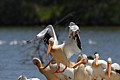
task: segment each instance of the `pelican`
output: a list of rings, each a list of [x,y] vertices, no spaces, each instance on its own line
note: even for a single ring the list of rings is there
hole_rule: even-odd
[[[103,64],[103,67],[106,68],[107,62],[105,60],[99,59],[99,55],[98,52],[95,52],[94,55],[91,56],[87,56],[88,59],[88,62],[87,65],[89,65],[92,66],[93,64],[98,65],[98,62],[99,64]],[[98,59],[99,59],[99,60]]]
[[[77,65],[73,67],[76,67],[74,71],[75,72],[74,75],[75,75],[74,80],[92,80],[93,78],[93,70],[91,66],[87,65],[86,65],[88,61],[87,56],[85,54],[81,54],[81,56],[80,54],[77,61]]]
[[[94,55],[90,56],[88,56],[85,54],[81,54],[79,55],[76,63],[73,67],[75,67],[79,64],[81,63],[87,65],[92,66],[92,64],[94,60],[95,54],[98,52],[95,52]],[[82,59],[83,59],[83,60],[82,61]]]
[[[77,59],[76,64],[72,67],[75,68],[80,64],[83,64],[87,66],[92,66],[92,63],[95,61],[90,59],[91,60],[89,60],[87,55],[85,54],[80,54]]]
[[[70,67],[74,65],[69,60],[69,59],[73,54],[77,54],[80,53],[82,48],[81,47],[81,43],[79,33],[79,28],[75,23],[71,22],[70,21],[69,30],[69,36],[68,40],[59,45],[58,44],[57,38],[55,37],[55,33],[53,29],[52,32],[53,36],[51,38],[50,36],[48,41],[49,45],[48,43],[48,49],[46,54],[46,58],[47,60],[48,56],[50,52],[52,54],[52,58],[55,60],[58,65],[58,67],[56,71],[55,72],[55,73],[64,72],[67,67]],[[41,34],[39,34],[37,36],[38,40],[40,36],[41,39],[41,35],[43,37],[44,34],[44,37],[45,38],[45,33],[44,32],[48,32],[46,28],[45,31],[42,31]],[[60,69],[60,63],[61,63],[66,66],[65,69],[61,70],[63,71],[58,70]],[[44,33],[43,35],[42,33]]]
[[[74,69],[72,68],[67,67],[63,73],[55,73],[56,77],[57,76],[62,80],[73,80],[74,78]],[[49,64],[51,70],[54,71],[57,69],[57,64],[56,63],[52,64],[50,62],[50,66]],[[64,66],[61,62],[60,65],[60,70],[63,70],[65,68],[65,64]]]
[[[109,57],[107,61],[107,69],[103,70],[105,71],[105,79],[108,80],[120,80],[120,65],[116,63],[113,63],[112,65],[112,59]]]
[[[80,54],[77,59],[77,61],[75,65],[72,67],[74,68],[78,67],[77,66],[81,64],[86,64],[84,65],[88,64],[88,59],[86,54]]]
[[[41,80],[37,78],[33,78],[27,79],[27,77],[23,75],[20,75],[17,80]]]
[[[74,67],[76,67],[78,64],[83,63],[86,65],[87,65],[91,66],[94,72],[93,75],[95,79],[103,79],[104,73],[104,71],[103,70],[107,68],[107,62],[103,60],[97,60],[99,59],[99,55],[96,51],[94,54],[94,58],[96,58],[94,60],[88,59],[87,55],[86,57],[85,54],[82,54],[79,56],[77,62]],[[84,57],[84,59],[81,58]],[[83,56],[81,55],[85,55]]]
[[[52,64],[54,63],[49,63],[51,64],[44,69],[42,68],[44,68],[41,63],[40,59],[36,58],[33,58],[33,62],[38,68],[41,73],[45,75],[48,80],[73,80],[74,78],[74,69],[72,68],[68,68],[62,73],[57,73],[53,74],[54,72],[57,68],[57,64],[56,63]],[[65,66],[62,64],[60,64],[60,69],[63,69]]]
[[[99,59],[99,55],[97,52],[95,55],[95,59],[93,60],[88,60],[87,55],[83,54],[79,55],[79,56],[77,60],[77,64],[76,62],[75,66],[72,67],[76,67],[80,64],[85,64],[87,66],[91,66],[93,70],[93,73],[94,79],[104,79],[104,71],[103,70],[107,68],[107,62],[103,60],[97,60]]]
[[[103,70],[107,68],[107,62],[103,60],[99,60],[99,54],[97,52],[95,55],[95,58],[92,64],[92,66],[94,73],[94,79],[104,79],[104,71]]]
[[[52,38],[49,39],[49,43],[47,52],[47,56],[45,57],[48,57],[49,53],[51,53],[53,57],[53,59],[57,62],[58,66],[58,69],[54,72],[58,73],[60,72],[64,72],[64,71],[67,67],[71,67],[72,65],[72,64],[69,60],[70,57],[74,54],[80,53],[81,49],[81,45],[80,38],[78,33],[79,29],[79,27],[72,22],[71,22],[69,26],[69,39],[61,44],[59,45],[54,46],[54,44],[55,40]],[[60,67],[60,65],[59,67],[60,63],[64,64],[66,66],[65,69],[64,69],[61,71],[59,71]]]
[[[44,70],[44,66],[42,66],[40,59],[39,59],[35,57],[34,59],[33,57],[33,61],[34,65],[36,65],[41,73],[49,80],[54,80],[52,79],[57,80],[62,80],[54,74],[53,73],[53,72],[48,65]]]
[[[85,66],[84,64],[80,64],[80,66],[79,64],[77,69],[75,69],[75,75],[74,80],[92,80],[92,79],[93,74],[92,76],[93,70],[91,67],[92,66]]]

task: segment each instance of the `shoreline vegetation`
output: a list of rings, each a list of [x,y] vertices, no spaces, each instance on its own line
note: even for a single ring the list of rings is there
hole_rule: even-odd
[[[0,3],[0,26],[23,26],[40,25],[46,25],[50,24],[55,25],[59,25],[63,26],[68,24],[68,23],[72,21],[79,25],[86,26],[88,25],[93,26],[99,25],[100,26],[116,26],[120,25],[120,9],[119,11],[120,5],[120,0],[111,0],[113,1],[104,0],[98,1],[94,0],[91,2],[92,1],[75,0],[77,1],[69,0],[33,0],[35,1],[27,0],[1,0]]]

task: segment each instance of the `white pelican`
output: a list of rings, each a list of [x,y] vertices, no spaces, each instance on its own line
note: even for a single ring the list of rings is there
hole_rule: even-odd
[[[107,68],[107,62],[103,60],[99,60],[99,54],[97,52],[95,55],[95,58],[92,64],[92,67],[94,72],[93,75],[94,73],[94,78],[97,79],[104,79],[104,71],[103,70]]]
[[[47,54],[47,56],[50,52],[52,54],[53,58],[57,63],[58,65],[58,70],[57,68],[56,73],[60,72],[64,72],[64,71],[67,67],[71,67],[72,65],[70,61],[69,60],[69,59],[73,54],[80,53],[81,49],[81,45],[80,38],[78,33],[79,29],[79,27],[72,22],[71,21],[69,28],[69,39],[65,42],[63,44],[54,46],[54,42],[55,42],[53,38],[50,38],[49,40],[49,44]],[[59,71],[60,67],[59,65],[60,63],[64,64],[66,66],[64,70],[63,68],[63,71]]]
[[[76,68],[78,65],[83,64],[88,64],[88,59],[86,54],[80,54],[77,59],[77,61],[75,65],[71,67]]]
[[[79,65],[77,64],[85,64],[87,66],[91,66],[94,72],[93,73],[94,79],[98,79],[96,80],[100,79],[104,79],[104,71],[103,70],[107,68],[107,62],[103,60],[98,60],[99,58],[99,54],[96,53],[95,55],[95,59],[93,60],[88,60],[87,56],[84,54],[79,55],[77,62],[75,65],[76,66],[72,66],[75,67]]]
[[[107,63],[107,69],[103,70],[105,71],[105,79],[108,80],[120,80],[120,65],[116,63],[113,63],[112,65],[112,60],[109,56]]]
[[[69,37],[67,41],[63,42],[63,44],[59,45],[55,43],[58,43],[57,38],[54,38],[55,35],[52,35],[54,36],[50,38],[49,36],[48,40],[49,38],[49,43],[47,52],[46,59],[48,57],[49,53],[51,53],[53,58],[57,63],[58,64],[58,68],[55,72],[55,73],[64,72],[64,70],[68,67],[74,66],[73,65],[69,60],[69,59],[73,54],[77,54],[80,53],[82,48],[81,47],[81,43],[79,33],[79,28],[75,23],[71,22],[70,21],[69,30]],[[66,66],[65,69],[61,70],[63,71],[58,70],[60,69],[60,63],[61,63]],[[41,35],[43,35],[42,36],[42,38],[44,34],[42,34],[42,33],[46,31],[42,31],[40,36],[40,33],[39,35],[38,33],[37,37],[39,40],[39,36],[41,39]],[[54,34],[56,33],[53,31],[51,31],[55,33]]]
[[[90,67],[92,66],[85,66],[84,64],[80,64],[80,66],[79,64],[76,70],[75,68],[75,74],[74,72],[75,77],[74,75],[74,80],[92,80],[93,73],[92,75],[93,71],[94,70]]]
[[[23,75],[20,75],[17,80],[41,80],[37,78],[33,78],[27,79],[27,77]]]
[[[80,54],[78,57],[76,64],[72,67],[75,68],[76,67],[80,64],[85,64],[87,66],[92,66],[92,64],[94,60],[89,60],[86,54]]]
[[[62,73],[57,73],[53,74],[54,72],[57,68],[57,64],[53,64],[49,63],[51,64],[44,69],[43,68],[43,67],[40,60],[37,58],[33,58],[33,62],[38,68],[41,73],[45,75],[48,80],[73,80],[74,78],[74,69],[72,68],[68,68]],[[62,64],[60,64],[60,69],[64,69],[66,67]]]
[[[107,62],[104,60],[99,59],[99,55],[98,52],[95,52],[94,55],[91,56],[87,56],[88,59],[88,62],[87,65],[90,65],[91,66],[93,65],[93,62],[97,64],[98,61],[100,65],[101,63],[104,64],[103,66],[104,66],[104,68],[106,68]],[[98,59],[99,59],[99,60]]]
[[[48,79],[46,80],[62,80],[54,74],[53,73],[54,70],[52,69],[48,66],[46,66],[45,70],[41,63],[40,59],[36,58],[33,58],[33,62],[35,66],[36,65],[41,73]]]
[[[93,61],[94,63],[95,54],[97,54],[97,52],[95,52],[94,55],[90,56],[88,56],[85,54],[80,54],[77,59],[77,61],[75,65],[72,67],[75,67],[79,64],[81,63],[87,65],[92,66]],[[82,61],[82,59],[83,59],[83,60]]]
[[[74,78],[74,69],[72,68],[67,67],[63,73],[56,73],[54,74],[62,80],[73,80]],[[51,71],[55,71],[57,69],[58,65],[55,63],[56,64],[51,64],[50,62],[50,66],[49,64]],[[65,64],[64,66],[61,62],[60,65],[60,70],[63,70],[65,68]]]
[[[74,76],[75,74],[74,79],[75,80],[92,80],[93,78],[93,70],[91,66],[87,65],[86,65],[88,61],[87,56],[85,54],[81,54],[81,56],[80,54],[77,61],[77,65],[73,67],[78,67],[74,69],[76,70],[73,72],[75,72]]]

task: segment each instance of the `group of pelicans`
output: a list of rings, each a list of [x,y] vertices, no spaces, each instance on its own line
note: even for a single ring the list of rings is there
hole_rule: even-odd
[[[82,47],[81,46],[80,36],[79,34],[80,30],[78,26],[73,22],[70,22],[69,27],[68,25],[69,30],[68,39],[61,44],[59,44],[57,39],[55,31],[52,25],[49,25],[43,30],[38,34],[37,35],[35,40],[43,40],[48,46],[48,48],[46,52],[46,60],[48,61],[49,54],[51,54],[51,59],[44,67],[42,64],[39,58],[33,58],[33,64],[37,66],[39,71],[45,76],[47,80],[120,80],[120,65],[117,63],[112,63],[112,59],[109,57],[107,61],[99,59],[100,56],[99,55],[96,51],[93,56],[88,56],[85,54],[81,54]],[[18,80],[41,80],[37,78],[35,78],[27,79],[25,76],[19,76]],[[76,60],[76,62],[74,62],[70,61],[70,58],[75,54],[79,54],[80,52],[80,54]]]

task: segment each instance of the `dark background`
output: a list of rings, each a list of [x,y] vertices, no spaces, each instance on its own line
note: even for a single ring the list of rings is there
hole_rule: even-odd
[[[120,25],[120,0],[0,0],[0,25],[2,26],[9,25],[7,26],[14,25],[46,25],[50,24],[55,25],[55,24],[59,25],[63,25],[67,24],[71,21],[73,21],[77,23],[77,24],[84,25]]]

